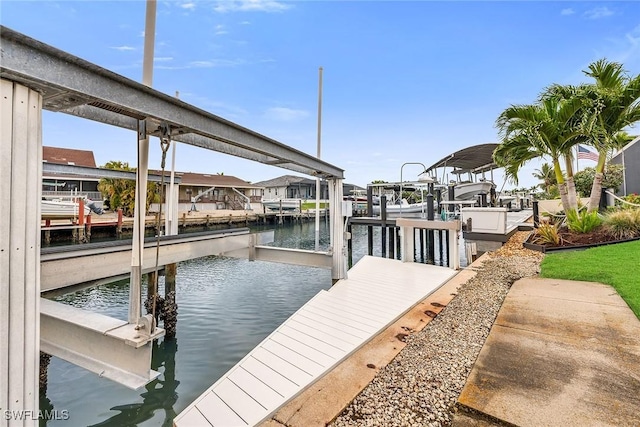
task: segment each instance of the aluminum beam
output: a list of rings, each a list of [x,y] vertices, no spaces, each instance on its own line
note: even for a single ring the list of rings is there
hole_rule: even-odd
[[[54,163],[43,162],[43,174],[78,175],[86,177],[105,178],[122,179],[135,180],[136,176],[135,172],[124,171],[111,169],[95,168],[71,165],[53,164]],[[161,175],[149,174],[148,177],[148,181],[155,182],[161,182],[162,178]],[[175,182],[179,184],[181,181],[181,177],[175,177]],[[165,175],[165,183],[167,179]]]
[[[43,251],[41,258],[41,292],[49,291],[79,284],[122,275],[130,271],[131,245],[128,243],[119,245],[85,245],[78,250],[62,252],[51,252]],[[211,255],[221,255],[226,252],[250,247],[252,236],[246,228],[239,231],[220,232],[215,234],[208,234],[169,236],[163,238],[160,243],[158,265],[162,266],[168,264]],[[145,242],[142,270],[147,271],[155,266],[156,244],[154,239],[149,239]],[[259,243],[273,242],[274,231],[260,233]]]
[[[149,335],[124,321],[41,298],[40,303],[40,349],[51,355],[59,357],[108,379],[115,381],[132,389],[138,389],[157,377],[160,373],[150,369],[152,350],[152,340],[164,336],[164,330],[156,327],[153,334]]]
[[[251,254],[251,248],[247,248],[234,251],[226,252],[222,255],[237,258],[248,258],[252,260],[275,262],[288,264],[323,268],[328,269],[332,269],[332,254],[329,252],[317,252],[309,250],[290,249],[266,246],[256,246]]]
[[[0,30],[2,49],[2,61],[0,65],[0,74],[2,78],[19,82],[42,93],[44,100],[43,108],[53,111],[65,111],[70,108],[77,112],[80,106],[91,105],[131,119],[150,119],[158,124],[166,122],[179,134],[194,134],[206,138],[197,146],[216,151],[234,151],[236,156],[256,160],[260,155],[264,156],[262,162],[267,164],[276,160],[283,161],[280,167],[302,169],[302,173],[315,176],[343,178],[343,170],[335,166],[229,121],[153,89],[2,26]],[[115,125],[118,120],[106,120],[103,115],[91,115],[92,109],[85,108],[85,117]]]

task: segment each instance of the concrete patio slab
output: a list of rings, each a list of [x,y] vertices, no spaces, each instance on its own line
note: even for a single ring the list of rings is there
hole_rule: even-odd
[[[588,282],[580,282],[551,279],[529,278],[516,281],[509,292],[458,401],[459,408],[508,424],[522,426],[613,425],[640,425],[640,322],[611,286]],[[471,425],[468,416],[461,416],[454,419],[453,426]]]

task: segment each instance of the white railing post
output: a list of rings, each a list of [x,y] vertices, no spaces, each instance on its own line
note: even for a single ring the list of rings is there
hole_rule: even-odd
[[[449,255],[448,253],[449,261],[449,267],[457,271],[460,267],[460,261],[459,248],[458,229],[452,229],[448,230],[449,242]],[[461,222],[455,221],[459,224]]]
[[[345,240],[345,232],[342,213],[342,201],[343,197],[342,184],[342,179],[332,178],[328,180],[330,217],[329,220],[332,250],[332,279],[334,283],[339,280],[347,277],[347,258]]]
[[[402,248],[401,258],[402,262],[415,262],[414,255],[415,250],[414,241],[415,229],[414,227],[403,225],[405,226],[401,226],[400,239],[401,237],[401,250]]]

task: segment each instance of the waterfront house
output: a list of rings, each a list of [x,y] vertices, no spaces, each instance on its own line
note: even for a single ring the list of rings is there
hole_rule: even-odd
[[[284,175],[279,177],[255,183],[255,185],[264,188],[263,199],[292,199],[315,200],[316,188],[316,180],[312,178],[308,178],[292,175]],[[366,189],[353,184],[343,183],[343,195],[349,195],[353,190],[364,191]],[[326,181],[321,180],[320,187],[320,199],[326,200],[329,198],[328,189]]]
[[[614,155],[609,163],[614,164],[619,164],[623,166],[623,183],[618,192],[619,195],[640,194],[640,136],[637,137]]]
[[[204,211],[224,209],[232,210],[255,209],[260,209],[261,196],[263,188],[259,185],[253,184],[233,176],[221,174],[210,174],[176,171],[175,176],[181,180],[178,191],[178,211]],[[165,183],[169,182],[169,173],[165,171]],[[158,208],[152,205],[151,212]],[[159,174],[161,171],[153,171]]]
[[[67,173],[62,172],[43,172],[42,195],[49,198],[60,197],[68,197],[80,195],[85,196],[93,200],[103,200],[98,188],[99,178],[92,176],[75,173]],[[74,166],[81,167],[96,168],[95,158],[92,151],[47,146],[43,146],[43,162],[51,164],[69,166],[66,170],[72,170]]]

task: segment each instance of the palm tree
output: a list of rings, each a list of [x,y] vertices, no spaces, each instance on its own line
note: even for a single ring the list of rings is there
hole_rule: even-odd
[[[123,208],[123,213],[127,216],[133,216],[135,205],[135,188],[136,184],[134,180],[107,178],[102,178],[98,185],[98,189],[110,202],[111,209],[118,208]],[[145,212],[147,212],[151,203],[158,202],[160,198],[159,193],[159,183],[148,183]],[[109,161],[102,168],[134,172],[136,169],[129,166],[128,162],[114,161]]]
[[[539,185],[544,191],[548,193],[553,186],[557,184],[557,180],[554,171],[553,166],[548,163],[543,163],[540,169],[536,169],[534,174],[532,175],[543,182]]]
[[[624,129],[640,121],[640,74],[630,78],[623,69],[622,64],[601,59],[589,65],[588,70],[583,71],[586,75],[595,79],[595,84],[580,85],[576,92],[576,96],[583,104],[583,109],[581,115],[581,131],[589,144],[598,150],[599,158],[590,197],[588,210],[592,211],[598,208],[601,196],[602,184],[608,154],[615,148],[619,148],[627,140],[627,136],[622,133]]]
[[[559,161],[566,156],[577,135],[572,126],[575,116],[582,106],[578,99],[564,99],[553,96],[547,96],[543,94],[537,104],[529,105],[512,106],[506,109],[497,119],[496,124],[502,136],[502,141],[494,153],[494,162],[505,169],[507,176],[517,181],[517,173],[522,166],[530,160],[544,156],[551,157],[554,172],[565,212],[578,207],[573,188],[574,196],[569,198],[563,172]]]

